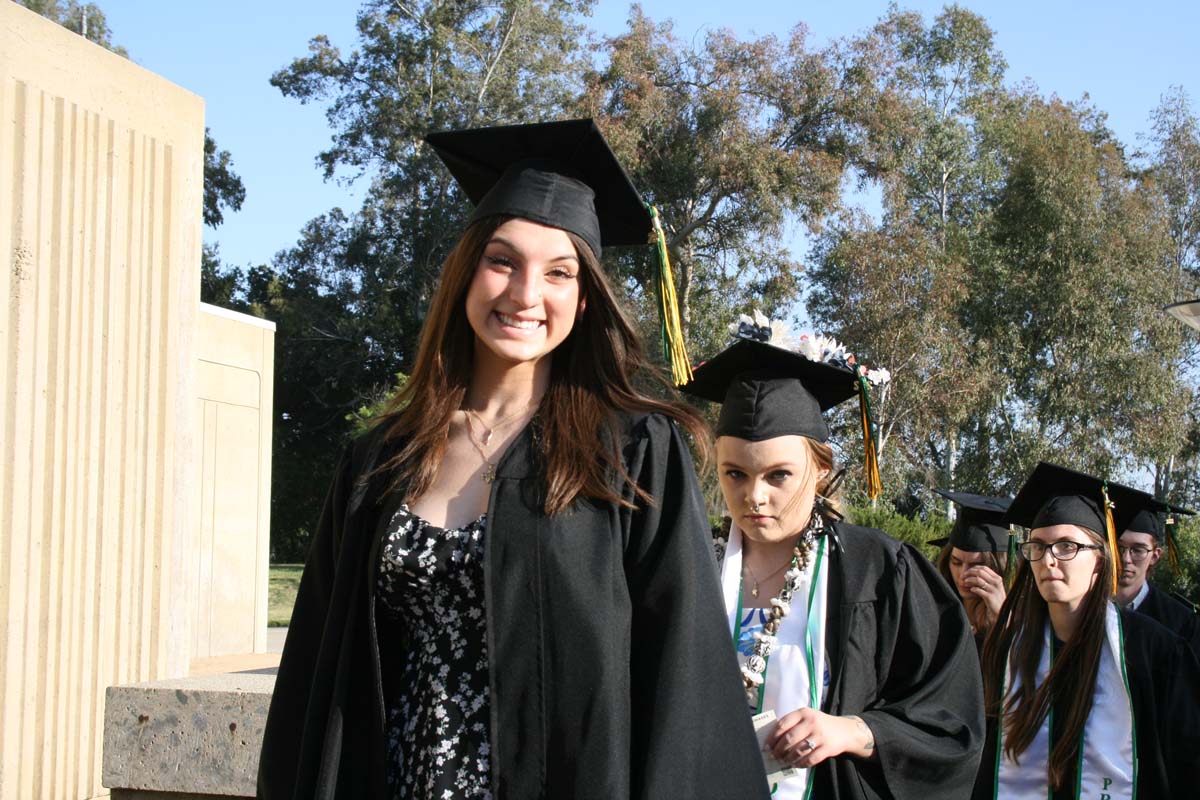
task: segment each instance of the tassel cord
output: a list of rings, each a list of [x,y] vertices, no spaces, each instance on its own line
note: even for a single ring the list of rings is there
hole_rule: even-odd
[[[684,341],[684,336],[672,268],[670,262],[666,238],[657,208],[647,203],[653,222],[653,236],[658,256],[658,294],[660,317],[660,332],[662,340],[664,359],[669,363],[673,381],[678,387],[692,380],[692,372]]]

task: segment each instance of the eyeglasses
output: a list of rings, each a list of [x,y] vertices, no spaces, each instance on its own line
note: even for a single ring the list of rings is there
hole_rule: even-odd
[[[1028,561],[1034,562],[1042,559],[1048,549],[1057,561],[1066,561],[1073,560],[1080,550],[1103,550],[1103,546],[1082,544],[1068,540],[1060,540],[1048,545],[1040,541],[1030,540],[1020,544],[1019,549],[1022,556]]]
[[[1118,546],[1118,550],[1121,556],[1128,554],[1134,562],[1141,562],[1152,552],[1153,548],[1142,546]]]

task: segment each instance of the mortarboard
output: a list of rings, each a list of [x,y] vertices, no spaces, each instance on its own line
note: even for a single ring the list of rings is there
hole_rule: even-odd
[[[940,547],[948,543],[954,547],[967,552],[1007,552],[1009,545],[1009,525],[1003,519],[1012,499],[1008,498],[998,498],[969,493],[948,491],[938,489],[937,493],[955,503],[959,509],[957,518],[949,536],[927,542]]]
[[[1166,542],[1168,554],[1168,562],[1176,575],[1181,573],[1177,543],[1175,515],[1194,515],[1195,511],[1151,498],[1149,503],[1144,503],[1122,530],[1122,533],[1130,531],[1153,535],[1157,542]]]
[[[436,132],[424,137],[475,207],[468,222],[499,215],[517,216],[579,235],[599,260],[603,247],[657,243],[659,303],[663,349],[677,385],[691,378],[665,238],[656,209],[645,203],[592,118]]]
[[[1032,529],[1061,524],[1072,524],[1089,529],[1106,537],[1114,566],[1112,592],[1116,592],[1116,577],[1121,572],[1117,547],[1117,531],[1124,531],[1139,510],[1159,502],[1145,492],[1046,462],[1040,462],[1018,492],[1005,516],[1007,522]]]
[[[715,435],[759,441],[787,435],[800,435],[822,442],[828,442],[829,430],[822,413],[857,395],[862,401],[868,492],[874,498],[879,489],[873,430],[866,399],[866,378],[843,348],[834,341],[813,337],[800,339],[805,346],[803,352],[771,344],[769,323],[762,317],[762,325],[743,322],[733,343],[711,359],[694,368],[692,380],[680,388],[684,393],[722,404]]]

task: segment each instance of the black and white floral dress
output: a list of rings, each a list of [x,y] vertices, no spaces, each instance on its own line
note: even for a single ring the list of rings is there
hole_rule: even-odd
[[[484,516],[458,529],[439,529],[402,506],[390,522],[382,545],[378,582],[380,636],[405,635],[409,644],[402,674],[384,677],[385,682],[397,681],[387,709],[388,784],[391,797],[418,800],[457,800],[461,798],[490,798],[489,687],[483,581]],[[387,625],[399,626],[389,633]]]

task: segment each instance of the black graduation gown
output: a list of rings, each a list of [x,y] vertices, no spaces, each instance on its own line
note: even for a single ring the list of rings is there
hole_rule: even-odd
[[[1151,584],[1148,588],[1147,595],[1135,610],[1152,618],[1185,640],[1195,655],[1200,659],[1200,617],[1185,605]]]
[[[491,486],[485,544],[485,596],[488,632],[493,797],[501,800],[536,798],[707,798],[736,800],[767,797],[763,765],[746,708],[708,544],[706,515],[688,449],[675,426],[659,415],[625,420],[624,456],[628,471],[657,504],[630,510],[585,501],[551,519],[541,513],[532,429],[528,427],[502,458]],[[368,434],[348,449],[332,486],[304,571],[266,725],[257,783],[261,798],[376,798],[385,795],[384,690],[404,658],[404,642],[377,638],[374,621],[376,572],[381,536],[399,498],[384,491],[384,477],[362,480],[380,460],[379,435]]]
[[[870,726],[876,742],[877,761],[845,757],[828,759],[816,768],[812,796],[818,800],[884,798],[931,800],[962,800],[970,794],[985,735],[980,670],[974,640],[960,600],[923,555],[880,531],[837,522],[831,526],[830,557],[825,644],[831,675],[822,710],[833,715],[858,715]]]
[[[1194,796],[1200,781],[1200,706],[1200,670],[1195,657],[1182,639],[1145,615],[1126,609],[1120,609],[1124,634],[1127,677],[1132,701],[1138,764],[1136,791],[1139,798],[1168,800]],[[989,718],[984,755],[973,795],[974,800],[993,800],[995,781],[997,733],[995,718]],[[1065,788],[1054,793],[1054,800],[1073,800],[1073,789]],[[1073,780],[1064,783],[1073,787]]]

